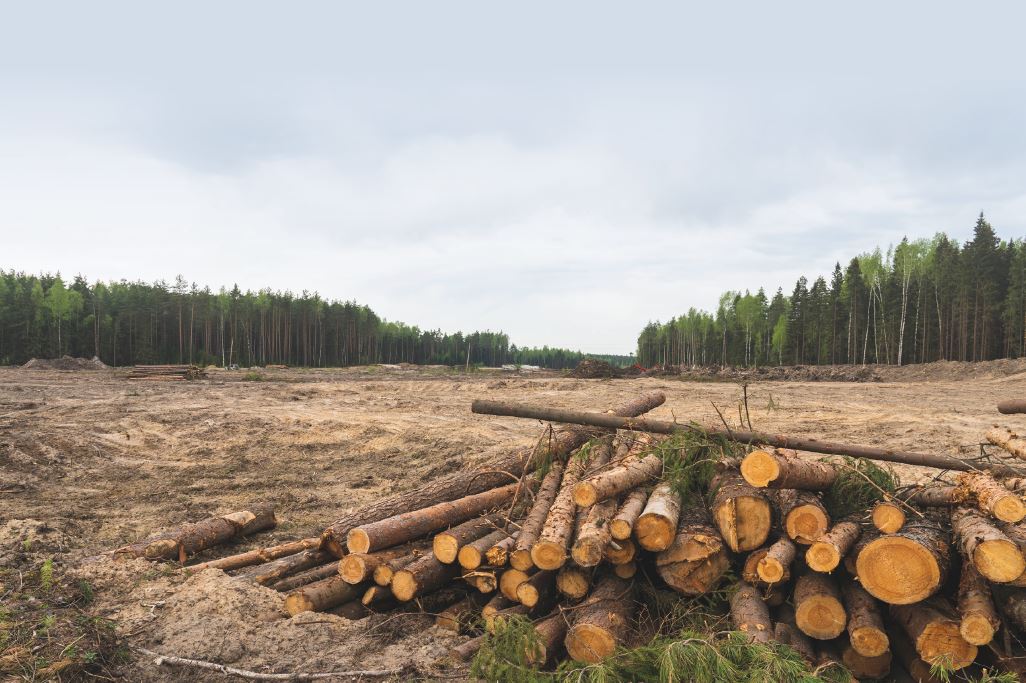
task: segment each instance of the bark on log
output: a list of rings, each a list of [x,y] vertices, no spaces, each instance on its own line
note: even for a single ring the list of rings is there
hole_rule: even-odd
[[[890,611],[892,617],[909,638],[920,657],[929,664],[943,663],[951,668],[956,670],[966,667],[976,659],[977,647],[965,641],[959,632],[959,622],[947,607],[938,602],[932,603],[924,602],[919,604],[905,605],[892,605]]]
[[[979,509],[999,520],[1005,522],[1016,523],[1026,518],[1026,504],[1020,496],[1009,490],[991,476],[984,473],[966,473],[959,476],[959,488],[966,492],[963,497],[973,500]]]
[[[554,658],[566,636],[568,629],[567,619],[562,613],[558,612],[534,625],[536,640],[533,647],[529,646],[526,655],[527,664],[537,667],[541,667]]]
[[[772,509],[768,498],[759,490],[747,484],[737,471],[727,471],[718,476],[712,485],[716,490],[712,505],[713,521],[730,549],[735,552],[749,551],[762,546],[765,542],[772,526]]]
[[[497,513],[468,520],[456,526],[435,535],[432,541],[432,550],[438,560],[444,563],[449,564],[456,562],[459,551],[463,546],[490,534],[503,525],[506,520],[504,514]]]
[[[573,613],[573,623],[566,636],[565,643],[568,653],[574,660],[587,663],[594,663],[606,658],[619,646],[624,644],[636,607],[633,597],[633,584],[613,575],[606,575],[599,581],[591,595]]]
[[[890,644],[879,605],[874,598],[855,581],[846,580],[841,583],[845,609],[848,616],[847,629],[851,646],[864,657],[878,657],[889,650]]]
[[[290,593],[285,597],[284,606],[286,610],[291,616],[308,611],[323,611],[360,598],[368,587],[363,584],[356,586],[347,583],[337,575],[305,586]]]
[[[268,586],[293,574],[322,565],[335,559],[332,554],[316,549],[311,549],[294,555],[286,556],[266,564],[253,566],[233,577],[237,579],[255,583],[259,585]]]
[[[1018,590],[1014,590],[1004,597],[1001,607],[1003,612],[1017,629],[1021,631],[1026,631],[1026,591]]]
[[[857,651],[850,643],[842,651],[841,660],[844,665],[857,680],[868,679],[882,679],[890,673],[892,662],[892,655],[889,650],[875,656],[868,657]]]
[[[441,629],[456,633],[467,629],[477,617],[480,604],[471,594],[467,596],[441,611],[436,617],[434,625]]]
[[[546,443],[512,452],[479,465],[431,482],[413,491],[397,494],[374,502],[342,516],[326,529],[322,536],[322,546],[342,558],[345,541],[351,528],[379,521],[398,514],[414,511],[495,488],[518,480],[526,473],[532,472],[543,462],[561,460],[596,434],[594,430],[578,427],[572,427],[554,431]],[[614,409],[614,415],[627,417],[638,416],[665,403],[665,395],[660,392],[651,392],[632,399]]]
[[[997,406],[998,411],[1003,414],[1021,414],[1026,413],[1026,400],[1018,399],[1013,399],[1000,402]]]
[[[817,659],[815,646],[811,640],[797,628],[793,610],[787,604],[779,609],[778,621],[774,624],[773,635],[775,640],[790,647],[800,654],[810,667],[814,666]]]
[[[584,516],[584,520],[578,532],[571,551],[571,555],[576,563],[581,566],[592,567],[598,565],[603,558],[606,548],[612,540],[611,529],[610,525],[612,516],[616,513],[616,499],[607,499],[592,506],[585,511],[581,511]]]
[[[753,451],[744,458],[740,465],[741,474],[748,483],[757,488],[784,488],[820,491],[829,489],[837,478],[839,471],[835,465],[799,458],[797,451],[779,448],[772,451],[758,450]]]
[[[394,574],[390,585],[394,594],[398,600],[405,602],[436,589],[442,586],[459,574],[457,565],[440,563],[431,552],[413,562]]]
[[[632,459],[619,466],[600,472],[577,483],[573,491],[573,500],[579,507],[588,507],[602,500],[616,497],[659,476],[662,471],[662,461],[657,455],[649,455],[639,459]]]
[[[531,558],[531,548],[536,542],[543,528],[553,502],[559,492],[564,470],[564,464],[560,461],[553,461],[548,472],[542,482],[533,504],[522,526],[514,548],[509,558],[510,563],[515,569],[526,571],[534,567]]]
[[[460,523],[485,511],[508,505],[525,494],[521,483],[515,483],[455,500],[445,502],[426,508],[398,515],[351,529],[347,538],[347,550],[352,553],[368,553],[409,542],[455,523]]]
[[[790,578],[790,568],[797,554],[797,548],[791,539],[782,534],[769,548],[758,564],[756,570],[760,579],[769,584],[775,584],[785,582]]]
[[[510,535],[502,529],[498,529],[461,547],[457,556],[458,563],[465,569],[470,570],[478,569],[488,559],[486,556],[487,552],[498,544],[511,539]]]
[[[1006,583],[1014,580],[1026,571],[1026,561],[1018,546],[978,511],[967,507],[957,507],[953,512],[951,517],[952,533],[962,553],[984,577],[993,582]]]
[[[500,415],[598,427],[664,434],[685,433],[691,432],[725,439],[734,442],[827,454],[841,455],[948,470],[965,471],[984,469],[998,476],[1024,476],[1023,468],[977,461],[969,462],[957,457],[837,443],[805,438],[715,427],[702,427],[684,422],[673,422],[642,418],[626,418],[600,413],[503,403],[478,399],[473,402],[472,411],[479,414]]]
[[[637,572],[637,563],[633,561],[623,564],[613,565],[612,568],[615,575],[622,579],[630,579],[634,577]]]
[[[426,551],[415,551],[394,559],[385,562],[376,567],[373,573],[373,579],[375,583],[380,586],[390,586],[395,573],[416,561],[424,557]]]
[[[958,593],[958,610],[960,617],[959,631],[963,638],[972,645],[981,646],[990,643],[1000,625],[1000,621],[994,604],[990,586],[967,559],[963,564]]]
[[[1010,429],[1003,427],[995,426],[986,433],[986,438],[989,443],[999,447],[1008,453],[1020,459],[1026,460],[1026,439]]]
[[[800,630],[811,638],[818,640],[829,640],[835,638],[844,632],[847,622],[847,615],[836,583],[832,577],[819,573],[808,573],[799,577],[795,585],[794,596],[796,622]]]
[[[499,611],[485,618],[485,630],[491,634],[495,634],[499,627],[506,624],[511,617],[516,616],[528,617],[531,609],[524,605],[516,604],[508,608]]]
[[[286,593],[294,590],[311,583],[328,578],[338,574],[338,568],[337,563],[333,561],[329,561],[328,563],[299,573],[285,578],[270,585],[269,587],[274,590]]]
[[[482,616],[487,619],[500,611],[510,608],[518,603],[510,600],[500,593],[497,593],[491,597],[481,610]]]
[[[790,538],[800,544],[810,545],[825,533],[830,526],[830,517],[820,499],[814,493],[792,489],[779,489],[777,493],[777,501],[780,509],[783,528]]]
[[[321,542],[319,537],[303,539],[265,548],[258,549],[186,567],[188,572],[197,572],[209,568],[221,569],[226,572],[272,561],[289,555],[293,555],[306,550],[317,548]]]
[[[527,580],[518,585],[515,592],[517,601],[521,604],[534,608],[544,601],[554,601],[556,592],[555,583],[557,572],[553,571],[538,571]]]
[[[360,600],[361,603],[364,607],[373,612],[380,612],[389,611],[395,608],[399,604],[390,588],[374,585],[367,588]]]
[[[857,523],[849,521],[844,521],[836,524],[825,534],[811,544],[806,552],[806,562],[810,569],[820,572],[831,572],[839,566],[842,560],[856,543],[860,535],[861,529]]]
[[[610,523],[610,532],[613,540],[623,540],[629,538],[632,534],[634,525],[644,508],[650,491],[646,488],[639,488],[630,492],[619,507]]]
[[[587,595],[591,587],[591,583],[592,571],[572,564],[566,564],[558,571],[556,583],[558,592],[573,600],[579,600]]]
[[[911,604],[926,599],[937,592],[946,579],[949,570],[950,556],[950,539],[948,534],[939,524],[929,519],[910,520],[898,533],[874,537],[863,546],[860,542],[855,564],[857,575],[861,584],[871,595],[889,604]]]
[[[1026,558],[1026,527],[1020,524],[1012,524],[1000,523],[999,528],[1019,549],[1019,550]],[[1026,587],[1026,570],[1021,575],[1012,581],[1008,582],[1008,586],[1022,587]]]
[[[254,505],[245,510],[208,518],[195,523],[186,524],[171,531],[162,533],[142,541],[114,550],[114,558],[125,557],[145,558],[151,560],[167,560],[176,559],[183,564],[190,557],[208,548],[225,543],[232,539],[245,536],[274,527],[276,523],[273,505],[268,503]]]
[[[730,614],[735,629],[747,635],[752,642],[764,644],[770,642],[773,632],[773,625],[770,618],[769,611],[755,587],[742,581],[738,583],[738,587],[730,601]]]
[[[729,567],[730,559],[723,541],[710,522],[708,511],[701,501],[695,501],[681,512],[679,528],[671,546],[657,555],[655,560],[657,572],[670,587],[684,595],[700,595],[711,591],[716,587]]]
[[[885,500],[876,503],[872,510],[871,517],[872,522],[876,529],[883,533],[894,533],[901,529],[906,520],[906,515],[904,510],[899,504],[889,500]]]
[[[931,485],[918,488],[905,498],[905,502],[924,507],[948,507],[957,505],[965,502],[965,491],[961,491],[958,487],[947,485]]]
[[[488,564],[495,567],[502,567],[507,564],[511,553],[518,538],[519,531],[510,537],[494,544],[485,552],[485,558]]]
[[[422,556],[429,548],[428,543],[423,542],[415,544],[408,544],[371,553],[355,553],[347,555],[336,563],[338,573],[343,579],[352,584],[357,584],[372,579],[377,568],[407,555]]]
[[[634,533],[639,545],[644,549],[654,552],[666,550],[675,539],[682,502],[680,496],[669,482],[662,482],[654,488],[642,513],[635,525]]]
[[[473,638],[451,649],[448,654],[450,660],[459,663],[464,663],[470,661],[477,653],[485,642],[485,636],[484,635]]]

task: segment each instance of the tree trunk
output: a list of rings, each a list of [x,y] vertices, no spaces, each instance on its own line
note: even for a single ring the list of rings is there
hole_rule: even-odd
[[[437,589],[444,585],[459,574],[457,565],[441,563],[430,552],[405,567],[394,573],[391,583],[392,592],[398,600],[406,602]]]
[[[286,593],[297,589],[308,584],[338,575],[338,563],[332,559],[328,563],[285,578],[268,586],[273,590]]]
[[[558,653],[569,629],[566,618],[562,613],[558,612],[534,625],[536,639],[532,647],[529,646],[526,656],[527,663],[536,667],[542,667]]]
[[[350,601],[358,599],[365,593],[367,586],[363,584],[355,586],[344,581],[341,576],[337,575],[311,584],[287,594],[284,604],[286,610],[291,616],[308,611],[323,611]]]
[[[888,651],[876,656],[868,657],[858,652],[850,643],[842,650],[841,661],[847,669],[857,680],[868,679],[882,679],[890,673],[892,661],[892,653]]]
[[[494,593],[498,586],[498,570],[488,567],[484,567],[473,570],[465,571],[462,574],[463,580],[483,594]]]
[[[457,556],[460,566],[468,570],[476,569],[487,561],[494,565],[487,556],[488,551],[505,541],[510,541],[512,537],[503,529],[498,529],[461,547]],[[503,561],[499,566],[504,565]]]
[[[449,650],[448,656],[451,661],[459,663],[464,663],[473,659],[485,641],[485,636],[482,635],[465,642]]]
[[[659,552],[668,548],[675,538],[681,509],[681,498],[669,482],[662,482],[654,488],[642,513],[635,524],[634,533],[639,545],[652,552]]]
[[[397,572],[425,556],[425,551],[412,552],[394,559],[383,562],[376,567],[373,572],[373,577],[374,583],[380,586],[390,586],[396,572]]]
[[[292,574],[322,565],[335,558],[332,554],[316,549],[312,549],[293,555],[284,557],[278,560],[262,565],[255,566],[244,572],[237,574],[234,578],[255,583],[264,586],[268,586]]]
[[[265,548],[250,551],[194,565],[186,568],[190,572],[197,572],[209,568],[221,569],[226,572],[267,562],[318,547],[320,543],[320,538],[313,538],[303,539]]]
[[[872,510],[871,517],[872,522],[876,529],[883,533],[894,533],[901,529],[906,520],[905,512],[899,504],[889,500],[884,500],[875,504]]]
[[[851,646],[863,657],[879,657],[889,650],[890,645],[878,604],[874,598],[854,580],[843,580],[842,587],[845,608],[848,615],[847,630]]]
[[[612,541],[606,548],[605,560],[614,565],[624,564],[633,561],[637,552],[637,548],[634,542],[630,539],[626,539],[621,541]]]
[[[960,617],[959,631],[964,640],[973,645],[980,646],[989,644],[1000,625],[1000,621],[994,604],[990,586],[969,561],[964,561],[958,591],[958,610]]]
[[[433,506],[398,515],[351,529],[347,538],[347,547],[350,553],[367,553],[409,542],[452,524],[462,522],[485,511],[508,505],[521,497],[524,493],[519,482],[455,500],[439,503]]]
[[[813,492],[791,489],[779,489],[776,498],[780,511],[783,529],[791,539],[802,545],[810,545],[828,531],[830,524],[830,517],[820,499]]]
[[[913,644],[903,630],[899,628],[893,628],[889,635],[892,644],[891,651],[908,674],[914,683],[950,683],[950,678],[942,679],[933,675],[931,665],[921,659]]]
[[[515,593],[518,603],[534,608],[543,601],[555,601],[556,591],[555,583],[557,572],[553,571],[538,571],[527,580],[519,584],[516,589]]]
[[[788,646],[798,652],[810,667],[814,667],[817,659],[815,647],[810,639],[800,631],[795,623],[793,610],[786,606],[781,608],[779,618],[773,629],[773,639],[780,643]]]
[[[489,535],[506,522],[504,514],[492,514],[468,520],[446,531],[436,534],[432,541],[432,547],[435,557],[441,562],[450,564],[456,561],[460,550],[463,546]]]
[[[649,455],[639,459],[631,459],[623,464],[596,474],[576,484],[573,493],[573,500],[578,506],[588,507],[602,500],[615,497],[659,476],[662,471],[662,459],[655,455]]]
[[[802,459],[795,450],[778,448],[771,452],[764,450],[754,450],[745,457],[740,466],[741,474],[748,483],[758,488],[785,488],[818,491],[829,489],[837,478],[839,471],[833,464]]]
[[[322,536],[322,544],[340,559],[344,553],[344,542],[352,528],[378,521],[402,513],[414,511],[495,488],[516,480],[548,459],[560,460],[594,436],[594,431],[580,427],[555,430],[548,441],[543,444],[511,453],[429,483],[413,491],[397,494],[371,503],[341,517],[325,530]],[[660,392],[651,392],[628,401],[613,411],[616,416],[635,417],[662,405],[666,396]]]
[[[591,587],[591,583],[592,571],[572,564],[566,564],[559,571],[557,575],[556,584],[558,592],[572,600],[578,600],[586,596]]]
[[[710,523],[708,511],[700,501],[694,501],[681,512],[679,528],[671,545],[657,555],[655,561],[657,572],[670,587],[684,595],[701,595],[712,591],[718,584],[729,567],[730,559],[721,537]]]
[[[361,603],[364,607],[373,612],[380,612],[389,611],[395,608],[398,604],[394,595],[390,588],[375,585],[367,588],[360,600]]]
[[[489,565],[496,567],[502,567],[506,565],[511,552],[520,532],[516,532],[510,537],[494,544],[485,552],[485,558]]]
[[[1018,399],[1001,401],[997,406],[998,411],[1003,414],[1021,414],[1026,413],[1026,400]]]
[[[636,607],[633,597],[633,584],[613,575],[606,575],[597,584],[590,597],[573,612],[573,624],[566,635],[565,644],[568,652],[574,660],[587,663],[595,663],[611,655],[615,649],[625,643]]]
[[[755,587],[742,581],[738,583],[737,589],[730,601],[730,613],[734,628],[747,635],[752,642],[764,644],[769,643],[772,637],[773,625],[770,619],[769,611]]]
[[[174,559],[184,563],[187,558],[203,550],[226,542],[234,538],[245,536],[274,527],[276,523],[273,504],[257,504],[246,510],[209,518],[198,522],[184,525],[176,529],[118,549],[113,552],[115,557],[137,557],[151,560]]]
[[[873,596],[889,604],[911,604],[926,599],[938,591],[946,579],[949,570],[950,556],[950,539],[948,533],[937,523],[928,519],[918,519],[908,522],[898,533],[877,536],[858,549],[855,565],[858,578],[863,587]]]
[[[478,617],[479,613],[480,601],[472,595],[468,595],[441,611],[435,618],[435,626],[441,629],[455,633],[459,633],[468,629]]]
[[[572,558],[578,565],[586,567],[593,567],[599,564],[604,556],[606,548],[612,540],[610,529],[610,518],[616,513],[616,499],[606,499],[581,512],[586,516],[578,532],[571,551]]]
[[[828,640],[835,638],[845,631],[847,616],[836,583],[832,577],[819,573],[808,573],[799,577],[795,585],[793,598],[795,606],[796,623],[801,631],[813,639]]]
[[[429,546],[424,542],[417,544],[409,544],[372,553],[353,553],[346,556],[337,562],[338,573],[347,583],[358,584],[372,579],[377,568],[382,565],[415,552],[422,556]]]
[[[905,502],[924,507],[949,507],[965,502],[965,491],[956,486],[944,485],[923,486],[915,490],[906,498]]]
[[[965,473],[959,476],[959,493],[955,496],[974,501],[977,507],[1000,521],[1016,523],[1026,517],[1026,505],[1021,497],[1008,489],[989,475],[984,473]]]
[[[500,592],[491,597],[481,610],[481,614],[486,619],[503,610],[516,605],[515,601],[511,601]]]
[[[645,506],[650,492],[647,488],[638,488],[628,494],[617,510],[610,524],[611,537],[615,540],[622,540],[630,538],[635,524]]]
[[[759,561],[756,570],[760,579],[768,584],[775,584],[785,582],[790,579],[790,568],[797,554],[797,549],[794,543],[783,533],[769,548],[766,553]]]
[[[1026,561],[1018,546],[987,519],[976,511],[966,507],[957,507],[953,512],[951,518],[952,534],[960,549],[963,557],[971,563],[987,580],[999,583],[1006,583],[1014,580],[1026,571]]]
[[[559,492],[564,470],[564,464],[559,461],[553,461],[548,472],[543,479],[533,504],[522,526],[513,551],[510,556],[509,561],[514,568],[524,571],[530,569],[533,565],[531,558],[531,548],[536,543],[544,525],[553,502]]]
[[[720,475],[712,486],[716,491],[712,504],[713,520],[727,545],[733,552],[742,552],[752,550],[763,545],[768,537],[772,524],[772,509],[769,501],[763,493],[746,483],[738,472],[729,471]]]
[[[890,611],[892,617],[908,637],[920,657],[930,665],[941,663],[950,668],[957,670],[966,667],[976,659],[977,647],[965,641],[960,634],[958,622],[943,603],[925,603],[905,605],[893,605]]]
[[[521,583],[526,582],[537,570],[522,571],[514,568],[504,570],[499,578],[499,589],[503,595],[513,602],[517,602],[517,589]]]
[[[834,525],[828,532],[811,544],[806,553],[806,562],[810,569],[820,572],[831,572],[839,566],[842,560],[855,544],[859,537],[861,529],[856,522],[845,521]]]
[[[986,433],[986,438],[988,442],[999,447],[1008,453],[1020,459],[1026,460],[1026,440],[1015,432],[1008,428],[996,426]]]

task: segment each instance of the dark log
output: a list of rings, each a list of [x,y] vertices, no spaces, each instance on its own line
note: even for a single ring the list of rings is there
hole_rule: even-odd
[[[186,524],[176,529],[118,549],[113,552],[115,557],[134,557],[152,560],[166,560],[175,559],[183,563],[190,557],[208,548],[225,543],[232,539],[245,536],[274,527],[276,523],[273,504],[265,503],[255,505],[246,510],[208,518],[195,523]]]
[[[275,546],[253,550],[238,554],[186,567],[187,572],[197,572],[209,568],[221,569],[226,572],[268,562],[304,551],[317,548],[321,542],[319,536],[285,543]]]
[[[253,566],[243,572],[236,574],[234,578],[255,583],[261,585],[268,586],[293,574],[322,565],[335,559],[331,553],[316,549],[311,549],[294,555],[286,556],[267,564]]]
[[[1003,414],[1022,414],[1026,413],[1026,400],[1018,399],[1001,401],[997,406],[998,411]]]

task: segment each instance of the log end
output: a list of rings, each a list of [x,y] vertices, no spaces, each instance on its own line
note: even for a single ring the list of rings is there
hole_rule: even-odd
[[[808,549],[806,553],[806,562],[809,567],[815,571],[826,573],[833,571],[840,564],[841,556],[837,548],[831,543],[816,541]]]
[[[530,578],[526,572],[514,569],[507,569],[499,579],[499,588],[502,594],[508,599],[515,602],[518,600],[517,594],[517,590],[519,586]]]
[[[786,580],[787,569],[780,561],[775,558],[769,557],[764,557],[759,562],[756,568],[756,572],[761,580],[768,584],[774,584]]]
[[[608,630],[594,624],[581,624],[571,627],[565,640],[565,644],[569,655],[575,660],[586,663],[597,663],[612,654],[616,647],[615,637]]]
[[[394,570],[386,565],[380,565],[373,571],[373,579],[376,584],[380,586],[390,586],[394,574]]]
[[[940,586],[942,578],[942,569],[935,555],[922,545],[900,535],[878,537],[863,547],[856,560],[856,572],[862,586],[873,596],[889,604],[905,605],[919,602],[934,594]]]
[[[595,504],[598,500],[598,494],[593,484],[587,481],[577,482],[572,491],[572,496],[575,504],[580,507],[589,507]]]
[[[903,510],[899,506],[889,502],[881,502],[876,505],[872,512],[872,522],[877,529],[882,533],[888,534],[895,533],[903,527],[906,520],[906,516]]]
[[[456,561],[460,548],[459,543],[456,538],[449,534],[445,533],[440,533],[435,535],[432,542],[433,552],[436,559],[444,564],[451,564]]]
[[[314,607],[313,603],[306,595],[301,592],[295,592],[287,595],[284,602],[285,609],[291,617],[304,612],[313,611]]]
[[[630,538],[633,530],[631,524],[624,520],[620,519],[614,519],[609,522],[610,534],[614,540],[624,540]]]
[[[890,650],[890,645],[889,638],[885,632],[873,626],[862,626],[856,628],[850,629],[849,634],[852,647],[860,654],[865,657],[876,657],[882,655]]]
[[[727,552],[723,549],[720,553],[698,561],[684,561],[658,566],[657,571],[666,583],[676,591],[684,595],[697,596],[706,594],[714,590],[728,569],[730,562]]]
[[[516,591],[517,601],[526,606],[533,608],[538,602],[540,597],[538,589],[529,582],[526,581],[517,586]]]
[[[980,541],[973,553],[972,561],[977,570],[987,579],[996,583],[1007,583],[1016,579],[1026,571],[1026,560],[1015,544],[1005,539]]]
[[[759,488],[765,488],[780,475],[780,468],[778,463],[771,453],[760,450],[755,450],[748,454],[741,462],[740,471],[743,478],[752,486]]]
[[[789,537],[796,542],[805,545],[810,545],[826,533],[830,525],[829,517],[822,508],[816,505],[798,505],[789,512],[785,521],[785,528]]]
[[[733,552],[746,552],[760,547],[766,542],[773,524],[772,508],[768,500],[761,496],[751,496],[741,495],[729,498],[713,510],[714,521],[724,540]]]
[[[370,539],[367,533],[362,528],[355,528],[350,530],[347,536],[346,546],[349,553],[368,553],[370,550]]]
[[[476,569],[482,564],[483,560],[482,553],[471,545],[467,545],[459,549],[457,556],[457,560],[463,569],[472,570]],[[435,549],[436,557],[438,551]]]
[[[614,572],[620,579],[628,579],[633,578],[637,571],[637,564],[633,561],[618,565],[614,565]]]
[[[528,549],[515,549],[509,556],[509,564],[515,569],[522,571],[527,571],[534,567],[534,564],[531,555],[531,551]]]
[[[593,539],[583,539],[574,544],[571,553],[573,560],[579,565],[585,567],[593,567],[598,565],[601,561],[604,555],[604,547]]]
[[[992,509],[992,513],[994,517],[1002,521],[1012,523],[1017,523],[1026,518],[1026,505],[1020,497],[1015,495],[1008,495],[1002,497],[993,504]]]
[[[916,649],[922,659],[932,665],[942,663],[951,668],[957,670],[967,667],[976,659],[978,648],[964,640],[959,631],[959,624],[950,620],[943,620],[930,623],[922,631],[915,644]]]
[[[654,552],[660,552],[667,549],[673,542],[676,532],[676,525],[662,515],[644,514],[636,522],[634,532],[639,545],[644,549]]]
[[[820,640],[830,640],[837,637],[844,631],[847,621],[847,616],[843,606],[835,597],[823,594],[809,596],[800,602],[795,611],[796,622],[800,630],[810,637]]]
[[[562,594],[573,600],[577,600],[582,598],[588,593],[590,586],[590,581],[587,573],[575,567],[565,567],[558,573],[556,581],[557,590]]]
[[[623,564],[632,561],[636,553],[636,546],[632,540],[628,539],[609,544],[605,550],[605,557],[607,561],[614,565]]]
[[[968,614],[963,614],[959,626],[959,632],[963,639],[971,645],[980,646],[986,645],[992,641],[995,633],[994,627],[990,621],[986,616],[979,614],[972,613]]]
[[[368,574],[367,562],[364,555],[350,554],[340,560],[338,564],[339,568],[339,574],[346,583],[353,584],[358,584],[367,578]]]
[[[413,599],[416,595],[419,587],[416,577],[412,572],[405,570],[401,570],[394,573],[391,583],[391,588],[393,593],[398,600],[405,602]]]
[[[531,548],[530,555],[533,565],[544,570],[556,570],[563,566],[567,559],[566,549],[561,545],[550,541],[540,540]]]

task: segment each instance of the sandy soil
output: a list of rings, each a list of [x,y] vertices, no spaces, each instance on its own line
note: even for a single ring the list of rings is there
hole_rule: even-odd
[[[737,383],[684,380],[672,377],[584,381],[546,374],[519,377],[489,372],[455,375],[439,369],[364,368],[332,371],[265,370],[263,382],[241,381],[243,373],[213,371],[210,379],[186,383],[131,383],[119,371],[0,370],[0,567],[47,556],[74,570],[96,590],[95,611],[114,620],[125,642],[164,653],[217,661],[260,671],[313,671],[388,668],[413,664],[421,677],[439,673],[431,664],[460,638],[438,633],[426,616],[380,617],[351,623],[337,617],[313,614],[286,619],[277,592],[240,584],[214,569],[186,578],[177,571],[144,562],[82,561],[168,526],[242,508],[248,501],[269,500],[277,504],[279,527],[231,548],[231,552],[316,534],[339,513],[385,494],[413,488],[424,480],[503,450],[532,443],[541,431],[537,422],[471,415],[469,405],[474,398],[514,399],[565,407],[601,409],[645,390],[664,390],[669,400],[653,415],[718,423],[717,408],[735,424],[742,390]],[[757,429],[860,443],[953,454],[977,452],[982,435],[993,422],[1024,426],[1026,419],[997,415],[995,403],[1026,392],[1026,366],[1015,361],[988,367],[944,364],[897,371],[876,370],[876,382],[758,382],[748,386],[750,416]],[[120,671],[131,681],[180,680],[181,671],[155,667],[147,657],[133,657]],[[189,671],[189,680],[223,680],[223,676]],[[898,469],[908,481],[922,473],[908,467]]]

